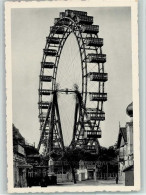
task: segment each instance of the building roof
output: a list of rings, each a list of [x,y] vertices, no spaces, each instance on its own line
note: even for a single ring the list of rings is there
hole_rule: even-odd
[[[128,170],[133,170],[134,166],[135,165],[130,165],[126,167],[123,169],[123,172],[130,171]]]
[[[30,145],[26,144],[28,145],[25,145],[25,151],[27,156],[30,155],[34,155],[32,156],[36,155],[39,155],[39,152],[34,146]]]
[[[123,139],[125,144],[127,141],[127,134],[126,127],[120,127],[119,130],[118,139],[117,144],[117,148],[120,148],[122,137]]]
[[[127,106],[126,112],[128,116],[133,117],[133,102]]]
[[[19,130],[20,129],[17,129],[13,124],[13,146],[15,150],[15,145],[17,146],[18,144],[22,146],[25,150],[25,152],[27,156],[30,155],[39,155],[39,151],[34,146],[27,143],[27,145],[25,139],[21,134]]]
[[[19,129],[17,129],[13,124],[13,143],[14,145],[19,143],[20,145],[24,145],[25,143],[25,139],[24,138],[19,131]]]
[[[121,127],[120,130],[121,133],[125,142],[127,142],[127,132],[126,127]]]

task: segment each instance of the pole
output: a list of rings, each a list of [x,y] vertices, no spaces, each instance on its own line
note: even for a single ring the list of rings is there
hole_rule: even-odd
[[[107,165],[107,177],[106,177],[108,180],[108,162]]]
[[[94,180],[97,181],[96,175],[97,171],[96,162],[95,164],[95,171],[94,176]]]
[[[62,183],[63,181],[63,161],[62,163]]]

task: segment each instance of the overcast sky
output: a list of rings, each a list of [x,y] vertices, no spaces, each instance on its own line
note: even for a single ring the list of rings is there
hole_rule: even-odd
[[[28,142],[38,144],[40,132],[39,133],[38,106],[38,90],[39,84],[40,64],[45,46],[46,38],[49,34],[49,27],[53,25],[54,18],[58,17],[60,12],[65,10],[65,8],[58,9],[56,8],[39,8],[30,9],[26,8],[24,9],[13,9],[12,12],[12,82],[13,122]],[[122,7],[108,8],[104,8],[73,8],[78,10],[87,11],[89,16],[90,15],[94,17],[94,24],[99,25],[99,37],[104,38],[103,54],[104,52],[107,56],[107,61],[105,64],[105,70],[108,74],[108,82],[106,82],[105,92],[108,92],[108,101],[104,103],[104,108],[106,119],[105,121],[101,122],[102,137],[99,141],[102,146],[109,146],[115,144],[118,135],[119,127],[119,121],[122,127],[130,120],[126,113],[126,108],[132,101],[132,75],[131,52],[131,13],[130,8]],[[80,60],[78,50],[77,44],[73,35],[72,34],[65,44],[60,61],[58,72],[57,82],[60,84],[61,88],[72,87],[74,83],[81,84],[81,67],[79,63]],[[64,140],[66,144],[69,144],[72,134],[74,107],[75,101],[73,95],[59,95],[59,104]]]

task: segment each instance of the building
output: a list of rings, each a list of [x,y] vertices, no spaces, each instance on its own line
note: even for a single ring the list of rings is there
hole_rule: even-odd
[[[36,166],[41,164],[41,157],[38,150],[32,145],[31,144],[27,144],[25,145],[26,159],[27,163],[31,164],[32,166]]]
[[[24,146],[25,144],[25,140],[22,136],[17,128],[13,125],[13,161],[14,183],[14,187],[25,187],[27,186],[26,173],[26,169],[28,165],[27,164],[26,159],[26,155]]]
[[[27,143],[26,143],[25,139],[20,133],[18,129],[13,125],[13,167],[14,183],[14,187],[27,187],[28,185],[28,174],[30,171],[31,173],[34,166],[39,166],[41,162],[41,159],[38,151],[34,146]]]
[[[117,148],[119,152],[118,154],[119,168],[119,180],[123,180],[124,181],[126,186],[133,186],[134,184],[134,165],[133,148],[133,103],[132,103],[127,107],[126,112],[131,119],[130,121],[126,123],[125,127],[119,127],[119,131],[117,144]]]
[[[78,180],[80,181],[87,180],[89,176],[88,175],[88,171],[85,165],[84,161],[80,160],[79,165],[79,169],[77,169]]]

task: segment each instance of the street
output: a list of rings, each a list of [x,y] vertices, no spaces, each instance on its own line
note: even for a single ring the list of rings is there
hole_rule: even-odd
[[[84,181],[77,181],[77,183],[75,184],[72,182],[66,182],[56,184],[59,186],[59,185],[62,186],[70,185],[81,186],[89,186],[87,185],[92,186],[90,185],[95,186],[97,185],[102,186],[106,186],[110,185],[114,186],[112,185],[117,186],[124,186],[124,183],[121,181],[117,182],[119,183],[117,185],[115,180],[96,180],[98,181],[90,180],[86,180]]]

